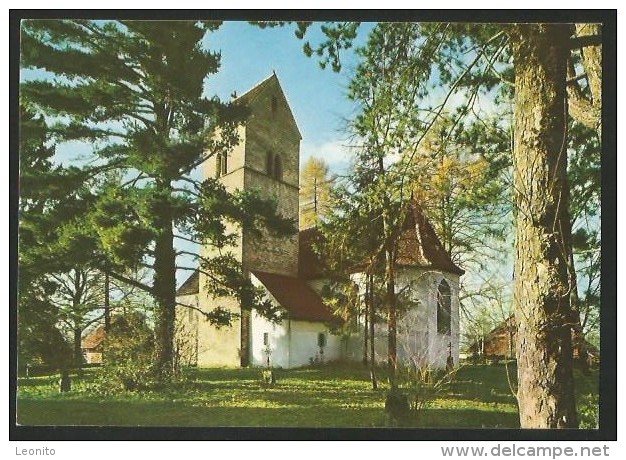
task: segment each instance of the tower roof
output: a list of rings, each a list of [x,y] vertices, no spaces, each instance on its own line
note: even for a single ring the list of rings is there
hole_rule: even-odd
[[[284,104],[287,108],[293,126],[301,139],[302,139],[302,135],[292,111],[290,105],[279,81],[277,74],[274,71],[272,74],[232,101],[237,104],[242,104],[247,106],[252,105],[257,98],[267,90],[273,88],[277,88],[281,97],[284,101]]]

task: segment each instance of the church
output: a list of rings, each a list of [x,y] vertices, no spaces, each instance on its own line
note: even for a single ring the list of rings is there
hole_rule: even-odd
[[[299,367],[319,362],[362,359],[363,332],[348,337],[332,334],[339,320],[324,304],[321,293],[326,283],[321,263],[311,245],[319,233],[315,228],[303,229],[293,236],[278,239],[268,236],[261,239],[231,226],[239,235],[238,243],[232,251],[254,284],[263,289],[267,298],[287,312],[280,323],[269,322],[254,311],[243,310],[235,298],[220,298],[220,304],[241,316],[229,327],[216,328],[193,309],[180,309],[179,319],[186,334],[191,337],[193,363],[203,367],[271,366],[286,368]],[[417,364],[444,367],[449,356],[457,363],[459,354],[459,278],[465,272],[453,263],[419,206],[413,202],[399,245],[397,265],[397,289],[408,289],[416,307],[402,314],[398,320],[397,361],[411,360]],[[219,156],[204,164],[204,177],[217,177],[228,190],[257,190],[262,196],[275,200],[282,215],[298,222],[299,204],[300,131],[278,79],[275,73],[236,99],[247,106],[250,113],[246,123],[238,128],[239,143],[227,156]],[[206,275],[195,271],[177,290],[177,301],[208,311],[215,301],[204,289]],[[386,361],[387,351],[386,326],[380,323],[376,330],[376,361]],[[364,296],[365,274],[352,272],[351,277]]]

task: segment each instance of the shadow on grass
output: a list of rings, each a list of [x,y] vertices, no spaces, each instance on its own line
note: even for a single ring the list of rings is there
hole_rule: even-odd
[[[371,390],[368,374],[360,367],[330,367],[287,370],[277,369],[278,383],[272,387],[262,387],[260,377],[261,369],[189,369],[190,380],[158,391],[125,392],[105,397],[90,393],[86,384],[94,375],[77,378],[72,392],[59,394],[55,376],[19,381],[17,412],[19,424],[30,425],[144,426],[271,427],[370,427],[403,426],[426,428],[518,428],[517,402],[509,387],[506,367],[486,365],[460,367],[454,380],[429,407],[400,425],[390,423],[384,410],[385,382],[377,393]],[[576,390],[597,395],[597,372],[589,376],[577,376]],[[514,384],[515,369],[509,367],[509,376]]]
[[[357,409],[317,406],[288,408],[196,406],[188,403],[141,401],[125,402],[110,402],[105,405],[92,401],[73,401],[70,409],[64,401],[21,401],[18,413],[18,423],[23,425],[108,426],[252,427],[308,427],[312,428],[327,427],[335,428],[366,427],[385,427],[389,426],[427,428],[519,428],[518,414],[468,409],[428,409],[401,423],[390,423],[385,413],[379,408],[361,408]]]

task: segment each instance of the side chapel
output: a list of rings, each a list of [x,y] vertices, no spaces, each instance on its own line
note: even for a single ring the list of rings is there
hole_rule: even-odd
[[[255,285],[263,288],[269,300],[282,307],[287,316],[278,324],[271,323],[255,313],[243,310],[235,298],[220,299],[220,304],[241,315],[230,327],[215,328],[196,311],[181,308],[179,314],[185,331],[191,336],[195,364],[202,367],[265,366],[269,360],[274,367],[292,368],[307,365],[320,359],[325,361],[362,359],[362,332],[347,339],[331,333],[331,325],[338,320],[324,304],[320,294],[325,284],[323,265],[311,247],[319,232],[314,228],[300,229],[297,235],[279,239],[267,236],[261,240],[240,229],[238,243],[232,250]],[[459,277],[465,272],[451,261],[423,212],[416,203],[412,203],[400,243],[397,272],[398,289],[409,288],[417,307],[403,314],[398,321],[398,360],[413,359],[416,363],[444,367],[449,356],[457,363],[459,355]],[[299,210],[299,169],[301,133],[275,73],[239,97],[237,101],[248,106],[250,114],[245,124],[239,127],[239,143],[228,155],[206,162],[203,173],[210,177],[218,177],[229,191],[256,189],[262,196],[276,200],[281,214],[298,222]],[[206,275],[195,271],[177,290],[177,301],[209,311],[215,300],[205,291]],[[385,361],[387,355],[386,324],[379,324],[376,334],[376,360]],[[365,294],[365,275],[354,272],[351,276]]]

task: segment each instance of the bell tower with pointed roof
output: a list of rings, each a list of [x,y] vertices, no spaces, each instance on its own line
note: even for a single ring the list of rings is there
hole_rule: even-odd
[[[234,103],[245,105],[249,112],[247,120],[239,129],[240,143],[225,157],[219,157],[208,161],[205,167],[205,174],[209,177],[218,177],[229,191],[239,190],[256,191],[264,198],[275,200],[278,206],[278,211],[282,216],[293,220],[297,229],[298,223],[299,195],[299,162],[301,134],[276,74],[273,74],[234,100]],[[278,239],[265,235],[261,238],[242,231],[238,247],[233,251],[242,263],[244,270],[248,271],[255,270],[291,276],[298,276],[298,235]]]
[[[276,201],[278,212],[284,217],[292,220],[298,229],[299,205],[299,161],[301,134],[276,74],[273,74],[234,100],[233,103],[244,105],[248,111],[247,119],[238,129],[239,143],[226,155],[219,155],[204,163],[204,177],[215,177],[230,191],[256,191],[261,197]],[[298,234],[279,238],[271,236],[263,229],[262,235],[242,230],[233,224],[226,222],[226,231],[238,235],[237,242],[228,249],[242,265],[244,273],[260,272],[293,277],[298,276],[299,241]],[[207,301],[207,310],[211,310],[211,305],[219,304],[241,316],[232,327],[219,333],[205,328],[200,333],[203,342],[210,349],[215,364],[228,365],[238,362],[243,366],[249,365],[250,349],[250,312],[243,309],[235,298],[212,299],[202,295],[203,287],[207,280],[205,274],[199,273],[199,297],[200,307]],[[214,255],[212,248],[203,248],[201,252],[209,256]]]

